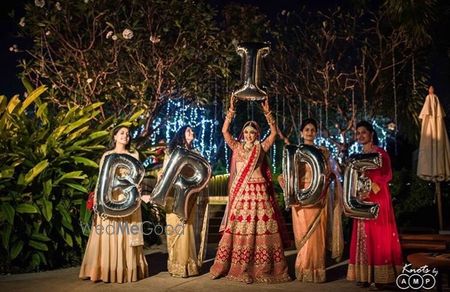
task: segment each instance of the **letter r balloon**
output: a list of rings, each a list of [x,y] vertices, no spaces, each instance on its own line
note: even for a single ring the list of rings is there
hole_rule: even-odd
[[[153,202],[165,208],[167,196],[172,188],[174,191],[174,200],[172,212],[179,216],[182,220],[186,221],[189,215],[188,204],[190,197],[205,188],[211,176],[211,167],[207,160],[198,153],[177,146],[170,155],[168,163],[164,169],[161,177],[154,189],[151,195]],[[191,168],[193,173],[191,176],[184,175],[182,171],[185,167]]]

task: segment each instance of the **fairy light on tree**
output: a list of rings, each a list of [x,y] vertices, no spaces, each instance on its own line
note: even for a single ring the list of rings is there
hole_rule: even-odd
[[[162,140],[168,143],[178,129],[184,125],[189,125],[193,127],[197,135],[194,144],[196,148],[206,159],[212,163],[219,161],[222,157],[227,171],[229,170],[230,152],[224,142],[224,153],[219,157],[219,146],[221,142],[222,136],[218,128],[221,122],[217,120],[218,115],[217,110],[207,106],[203,107],[193,103],[189,104],[185,104],[181,99],[175,99],[167,102],[160,111],[152,124],[154,131],[150,138],[152,144],[156,145]],[[330,152],[333,157],[337,159],[340,163],[344,163],[345,158],[342,154],[342,146],[346,143],[347,156],[361,151],[361,147],[349,131],[344,136],[338,131],[330,129],[327,135],[318,136],[315,141],[315,144],[326,147]],[[379,137],[379,146],[386,149],[389,133],[386,127],[389,121],[386,117],[375,117],[371,122]],[[276,143],[272,146],[271,157],[271,165],[274,172],[281,162],[277,157],[278,151]],[[269,135],[269,131],[265,130],[262,134],[261,140],[263,140]],[[319,107],[315,107],[317,111],[321,112]]]
[[[317,145],[326,147],[330,152],[333,157],[337,159],[340,163],[344,163],[341,155],[339,146],[346,142],[344,141],[349,141],[347,147],[348,151],[348,155],[361,152],[362,148],[353,137],[350,137],[349,133],[347,137],[341,137],[340,133],[336,133],[332,134],[330,130],[330,133],[328,137],[318,136],[315,140],[315,144]],[[388,119],[383,117],[378,117],[371,120],[371,124],[372,124],[378,136],[379,146],[386,149],[387,145],[387,139],[389,135],[386,126],[388,122]]]
[[[152,126],[155,129],[150,137],[151,143],[155,145],[163,139],[167,144],[173,136],[174,136],[178,129],[185,125],[190,125],[194,130],[197,135],[194,141],[194,146],[208,161],[212,162],[216,160],[217,152],[217,145],[216,141],[217,131],[217,124],[214,118],[214,112],[211,112],[207,107],[203,107],[193,103],[186,105],[182,99],[174,99],[167,102],[153,121]]]

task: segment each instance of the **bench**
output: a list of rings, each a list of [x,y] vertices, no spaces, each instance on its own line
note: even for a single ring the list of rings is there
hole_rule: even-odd
[[[450,235],[434,234],[400,234],[400,239],[402,250],[408,252],[420,251],[425,252],[450,252]]]

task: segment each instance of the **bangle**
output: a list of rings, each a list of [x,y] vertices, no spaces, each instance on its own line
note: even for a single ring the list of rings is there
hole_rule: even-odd
[[[269,125],[274,125],[276,123],[275,119],[271,113],[270,111],[266,116],[267,121]]]
[[[265,117],[266,116],[272,114],[272,111],[267,111],[269,112],[264,112]]]
[[[226,115],[225,118],[226,121],[227,119],[230,123],[234,117],[235,111],[229,110]]]

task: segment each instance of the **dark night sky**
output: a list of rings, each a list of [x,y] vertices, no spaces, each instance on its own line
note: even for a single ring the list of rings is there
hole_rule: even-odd
[[[24,41],[15,37],[16,29],[16,25],[8,15],[14,10],[18,20],[23,14],[23,5],[26,0],[2,0],[0,6],[0,93],[9,97],[15,94],[22,92],[23,88],[20,81],[17,77],[19,70],[17,63],[20,58],[26,56],[22,53],[13,53],[8,50],[13,44],[24,45]],[[449,53],[444,50],[449,47],[445,45],[439,47],[438,42],[450,42],[448,31],[450,20],[444,19],[442,23],[436,25],[436,30],[433,30],[436,35],[445,36],[443,37],[435,38],[433,61],[430,65],[431,71],[431,78],[437,90],[437,93],[443,103],[447,113],[450,115],[450,75],[449,77],[450,67],[448,55]],[[240,0],[236,2],[243,4],[251,4],[257,6],[270,17],[274,17],[278,12],[284,9],[290,10],[302,6],[312,10],[322,10],[337,5],[351,5],[352,0],[327,1],[323,0],[308,1],[304,0],[272,0],[268,1],[254,0]],[[219,9],[232,1],[225,0],[208,0],[211,4]]]
[[[15,37],[16,25],[8,15],[13,10],[23,14],[23,8],[22,10],[24,0],[14,0],[16,1],[7,0],[0,3],[0,94],[9,97],[22,91],[22,87],[20,82],[17,77],[19,70],[17,67],[18,54],[9,51],[9,48],[18,41]]]

